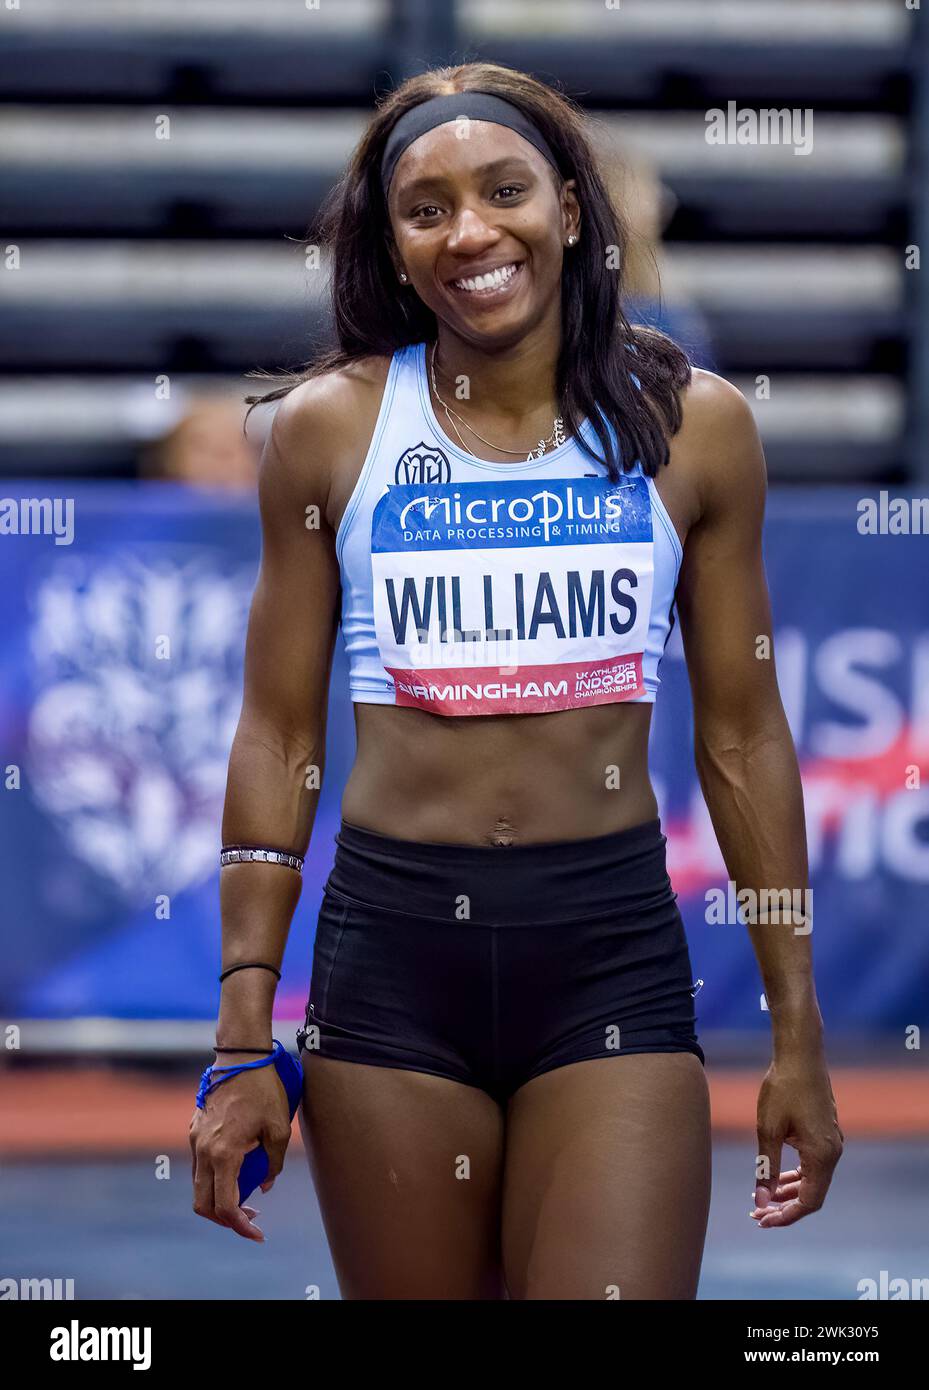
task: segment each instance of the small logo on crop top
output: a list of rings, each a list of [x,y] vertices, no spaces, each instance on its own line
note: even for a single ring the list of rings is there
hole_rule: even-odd
[[[416,445],[406,450],[398,459],[395,469],[395,483],[402,485],[431,486],[451,482],[451,473],[449,460],[441,449],[421,441]]]

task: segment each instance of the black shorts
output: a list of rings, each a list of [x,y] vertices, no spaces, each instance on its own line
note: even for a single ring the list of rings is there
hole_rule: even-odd
[[[305,1025],[297,1034],[297,1044],[331,1058],[431,1073],[483,1089],[502,1103],[530,1078],[567,1063],[634,1053],[688,1051],[705,1061],[695,1033],[694,984],[684,927],[665,866],[665,840],[658,819],[622,831],[584,840],[505,847],[426,843],[388,837],[342,822],[318,920]]]

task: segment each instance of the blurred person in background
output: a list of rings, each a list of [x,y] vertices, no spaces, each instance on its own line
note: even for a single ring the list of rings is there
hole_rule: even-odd
[[[236,490],[254,490],[257,486],[257,474],[261,445],[255,431],[249,437],[243,431],[244,409],[236,399],[224,395],[203,393],[190,396],[180,418],[169,431],[147,446],[140,456],[139,473],[144,478],[185,483],[198,486]]]
[[[661,277],[664,232],[673,216],[677,198],[646,160],[620,154],[600,137],[595,139],[605,183],[618,214],[624,219],[628,230],[625,272],[625,296],[630,322],[652,327],[668,335],[685,350],[693,365],[709,370],[716,370],[709,325],[697,303],[684,301],[678,296],[670,303],[662,294]]]

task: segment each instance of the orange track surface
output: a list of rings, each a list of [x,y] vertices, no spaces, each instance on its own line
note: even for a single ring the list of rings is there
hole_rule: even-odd
[[[21,1070],[0,1072],[0,1155],[162,1153],[187,1147],[187,1133],[198,1077],[192,1069],[189,1082],[153,1079],[151,1075],[91,1066],[73,1069]],[[929,1090],[923,1070],[845,1068],[831,1070],[841,1125],[846,1137],[909,1137],[929,1134]],[[711,1089],[714,1133],[752,1136],[758,1088],[764,1071],[760,1068],[707,1070]]]

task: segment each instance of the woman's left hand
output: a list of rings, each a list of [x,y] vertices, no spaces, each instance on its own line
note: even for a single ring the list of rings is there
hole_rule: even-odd
[[[844,1136],[838,1124],[836,1105],[824,1056],[820,1052],[812,1057],[808,1055],[774,1058],[760,1088],[757,1115],[758,1156],[767,1160],[764,1170],[771,1176],[756,1179],[754,1218],[761,1228],[789,1226],[822,1207],[835,1169],[843,1150]],[[796,1168],[780,1171],[782,1145],[787,1144],[800,1154]]]

